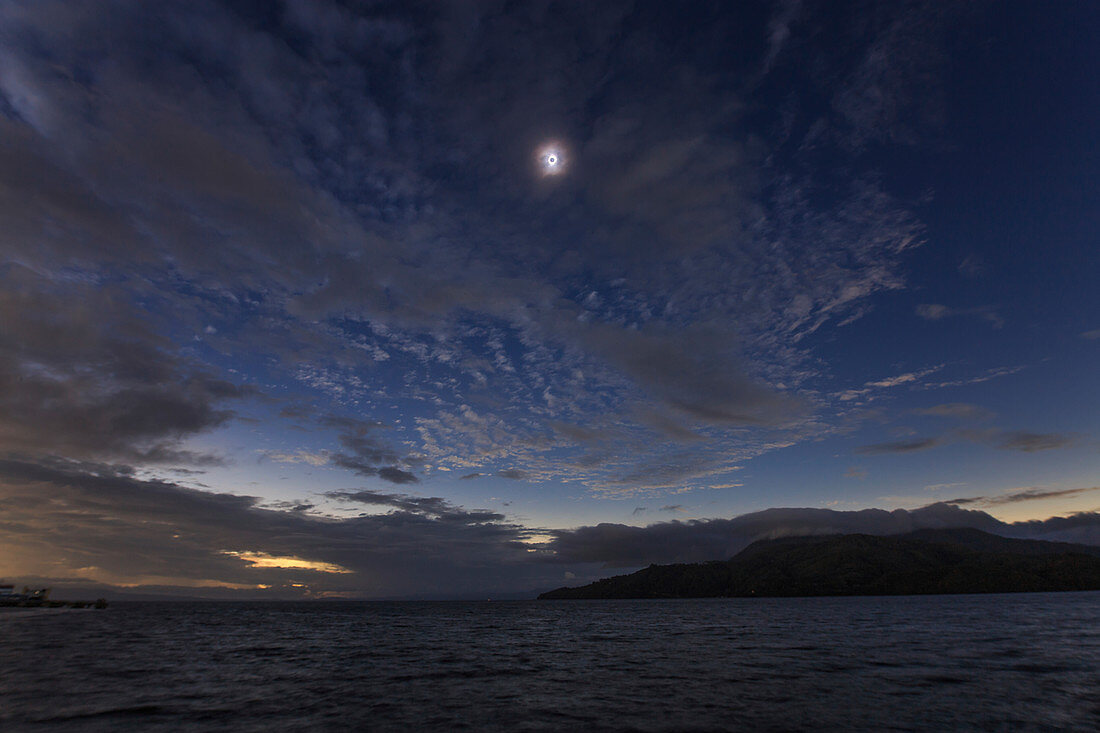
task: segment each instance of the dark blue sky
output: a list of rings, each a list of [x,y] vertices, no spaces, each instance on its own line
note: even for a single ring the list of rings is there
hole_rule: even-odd
[[[601,565],[722,555],[760,533],[1044,520],[1011,531],[1095,532],[1100,465],[1095,368],[1100,342],[1097,275],[1100,12],[1092,3],[816,3],[770,3],[105,3],[10,2],[0,10],[0,280],[0,478],[5,577],[193,590],[364,595],[473,594],[599,574]],[[774,507],[811,507],[825,513],[764,512]]]

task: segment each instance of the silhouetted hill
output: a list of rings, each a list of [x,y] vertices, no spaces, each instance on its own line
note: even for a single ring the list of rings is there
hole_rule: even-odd
[[[843,535],[787,538],[755,542],[730,560],[694,564],[654,565],[632,574],[604,579],[582,587],[557,589],[538,596],[542,599],[668,598],[775,596],[883,595],[1100,590],[1100,547],[1033,540],[1010,539],[973,529],[925,529],[901,536]]]

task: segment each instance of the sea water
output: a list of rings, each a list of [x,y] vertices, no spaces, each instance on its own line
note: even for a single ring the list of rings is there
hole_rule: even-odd
[[[460,730],[555,731],[823,730],[1100,730],[1100,593],[849,598],[628,601],[293,603],[115,603],[105,610],[0,614],[0,730],[115,731]]]

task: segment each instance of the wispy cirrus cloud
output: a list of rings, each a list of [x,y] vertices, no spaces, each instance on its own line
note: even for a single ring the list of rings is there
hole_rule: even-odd
[[[329,453],[324,451],[320,452],[313,452],[302,449],[294,451],[264,451],[260,454],[266,458],[279,463],[286,463],[290,464],[301,463],[317,467],[322,466],[330,462],[331,457]]]
[[[855,452],[866,455],[877,455],[899,453],[910,453],[929,449],[942,444],[941,439],[936,437],[927,437],[910,440],[886,442],[867,445],[857,448]]]
[[[1040,433],[1025,431],[1007,431],[995,437],[995,443],[998,448],[1026,452],[1034,452],[1062,448],[1072,445],[1073,437],[1056,433]]]
[[[993,306],[980,306],[968,308],[955,308],[940,304],[921,304],[916,307],[916,314],[923,319],[931,321],[937,321],[949,318],[963,316],[972,316],[988,322],[994,328],[1001,329],[1005,324],[1004,320]]]
[[[996,379],[1016,374],[1028,368],[1022,364],[1017,366],[997,367],[988,369],[978,375],[956,379],[937,382],[932,382],[926,385],[926,388],[932,389],[936,389],[948,387],[958,387],[987,382]]]
[[[1045,433],[1017,430],[1001,430],[992,428],[983,430],[961,429],[955,432],[959,437],[978,443],[982,443],[1003,450],[1018,451],[1028,453],[1071,447],[1075,441],[1074,436],[1057,433]]]
[[[837,395],[838,399],[843,402],[853,401],[873,396],[876,392],[906,385],[916,385],[921,383],[924,378],[941,370],[945,366],[941,364],[920,370],[906,372],[890,377],[866,382],[862,388],[846,390]]]
[[[985,408],[971,403],[945,403],[912,410],[914,414],[937,417],[941,417],[967,421],[988,419],[995,417],[993,413]]]
[[[1036,487],[1032,487],[994,496],[980,496],[954,499],[944,502],[956,505],[967,505],[971,504],[989,506],[1000,506],[1024,502],[1075,497],[1094,492],[1100,491],[1100,487],[1091,487],[1067,489],[1044,489]]]
[[[908,440],[878,443],[862,446],[856,449],[857,453],[869,455],[916,452],[944,445],[956,441],[963,440],[986,445],[997,449],[1030,453],[1071,447],[1076,442],[1073,436],[1056,433],[1043,433],[1014,430],[1002,430],[994,428],[980,430],[979,429],[956,429],[941,436],[932,436]]]

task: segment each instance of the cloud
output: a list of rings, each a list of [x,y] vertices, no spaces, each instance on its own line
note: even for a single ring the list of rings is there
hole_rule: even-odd
[[[945,49],[945,40],[951,28],[968,12],[966,8],[944,4],[930,6],[898,6],[895,11],[871,21],[864,32],[871,34],[871,40],[861,51],[854,66],[837,86],[831,105],[846,123],[833,132],[850,149],[858,151],[873,142],[890,142],[915,145],[924,139],[924,135],[941,127],[943,123],[945,103],[941,87],[935,83],[948,59]]]
[[[1055,433],[1038,433],[1023,431],[1009,431],[998,436],[995,443],[998,448],[1026,452],[1035,452],[1066,447],[1072,444],[1072,437]]]
[[[741,425],[776,425],[796,417],[805,409],[798,398],[785,394],[749,377],[730,356],[714,352],[714,339],[717,335],[703,331],[674,333],[630,331],[600,327],[585,332],[585,338],[593,349],[607,358],[668,406],[693,419],[722,424]]]
[[[821,509],[773,509],[732,518],[663,522],[644,527],[604,524],[569,530],[534,530],[508,523],[501,514],[487,510],[468,510],[442,498],[364,490],[331,491],[325,499],[387,510],[344,519],[261,507],[256,498],[189,489],[170,482],[141,480],[122,467],[57,460],[42,462],[0,460],[0,574],[111,585],[157,585],[172,593],[195,593],[198,588],[220,588],[240,594],[282,597],[332,593],[362,597],[420,595],[427,589],[436,597],[461,597],[553,587],[559,583],[563,566],[583,579],[603,572],[593,566],[636,567],[655,562],[689,562],[727,558],[757,539],[813,534],[852,533],[897,534],[925,527],[974,527],[1002,535],[1100,544],[1100,515],[1088,513],[1036,522],[1006,524],[984,513],[942,503],[915,510],[841,512]],[[1019,501],[1081,494],[1095,489],[1015,492]],[[548,544],[531,544],[539,533],[552,536]],[[56,542],[56,527],[65,526],[65,543]]]
[[[1028,431],[990,429],[985,430],[967,429],[956,430],[955,434],[964,439],[977,443],[985,444],[999,449],[1025,452],[1029,453],[1068,447],[1074,444],[1074,437],[1057,433],[1040,433]]]
[[[1033,487],[1009,493],[989,497],[981,496],[955,499],[943,502],[956,505],[977,504],[988,506],[999,506],[1023,502],[1077,496],[1096,491],[1100,491],[1100,487],[1093,487],[1055,490],[1047,490]]]
[[[764,72],[770,71],[776,59],[791,35],[790,25],[795,21],[802,6],[801,0],[788,0],[779,5],[777,10],[770,20],[768,26],[768,35],[769,47],[763,64]]]
[[[337,428],[339,444],[348,452],[332,452],[329,457],[332,464],[366,477],[377,477],[393,484],[406,484],[419,483],[419,478],[412,472],[399,468],[397,464],[410,464],[410,456],[401,456],[386,440],[374,434],[387,428],[382,423],[343,416],[329,415],[318,421],[324,426]]]
[[[982,306],[961,309],[949,307],[941,304],[921,304],[916,307],[916,314],[923,319],[935,321],[951,317],[964,316],[975,316],[990,323],[995,328],[1002,328],[1005,322],[992,306]]]
[[[331,456],[331,461],[333,465],[353,472],[358,475],[366,477],[376,477],[392,483],[399,484],[418,483],[419,479],[416,475],[393,466],[378,466],[373,463],[355,457],[337,453]]]
[[[161,8],[123,1],[108,14],[44,2],[3,13],[0,89],[14,112],[3,119],[6,240],[21,261],[56,279],[73,272],[120,287],[119,308],[152,319],[154,335],[171,342],[180,318],[204,346],[187,356],[196,364],[266,363],[278,390],[305,385],[332,409],[357,410],[395,404],[411,418],[380,444],[374,435],[334,451],[336,466],[408,481],[412,454],[427,453],[448,468],[509,465],[544,476],[553,425],[582,425],[598,414],[623,428],[599,437],[616,461],[560,462],[558,473],[593,482],[636,472],[678,443],[720,438],[743,454],[770,449],[740,430],[805,423],[814,406],[798,388],[809,378],[802,338],[827,325],[860,317],[874,293],[902,287],[902,253],[920,244],[920,224],[867,167],[837,189],[829,171],[782,159],[802,144],[845,148],[844,136],[896,138],[884,109],[903,102],[879,82],[925,79],[926,61],[899,30],[909,23],[931,37],[942,13],[890,9],[859,25],[852,48],[840,55],[808,28],[823,20],[813,9],[784,6],[758,29],[767,54],[747,62],[749,72],[782,67],[790,44],[808,44],[823,69],[843,69],[834,133],[816,141],[772,139],[773,119],[754,124],[760,101],[716,81],[740,70],[704,64],[726,50],[707,29],[687,42],[714,51],[664,74],[607,74],[608,68],[663,68],[673,47],[645,30],[651,9],[616,5],[560,9],[535,21],[525,10],[440,7],[426,14],[293,4],[264,24],[212,3]],[[530,151],[549,135],[567,142],[578,164],[552,184],[529,175]],[[493,427],[487,435],[456,428],[420,437],[472,403]],[[211,408],[191,422],[206,431],[230,419],[224,399],[198,394],[188,404]],[[813,127],[813,109],[798,108],[798,128]],[[538,405],[522,416],[503,404]]]
[[[909,384],[915,385],[927,376],[942,369],[944,365],[938,365],[921,370],[909,372],[878,380],[869,381],[864,384],[862,388],[843,391],[837,395],[838,399],[843,402],[855,400],[868,396],[879,390],[888,389]]]
[[[856,453],[869,455],[916,452],[943,445],[948,442],[952,436],[1004,450],[1020,451],[1029,453],[1068,447],[1074,444],[1074,437],[1056,433],[1040,433],[1025,431],[1009,431],[991,428],[989,429],[957,429],[944,436],[936,436],[903,441],[878,443],[857,448]],[[952,404],[915,412],[955,417],[974,414],[969,407]]]
[[[635,465],[622,475],[593,484],[593,490],[610,495],[625,496],[665,496],[668,492],[681,493],[694,489],[714,486],[716,477],[725,475],[742,468],[736,461],[744,457],[718,446],[711,450],[691,449],[669,452],[639,465]]]
[[[920,451],[941,445],[941,439],[934,437],[929,437],[905,441],[886,442],[858,447],[856,453],[868,455],[874,455],[898,453],[908,453]]]
[[[395,484],[400,484],[419,483],[419,478],[410,472],[393,467],[386,466],[379,469],[378,474],[379,478]]]
[[[927,485],[923,487],[923,490],[929,492],[936,492],[952,488],[966,485],[966,482],[950,482],[946,483],[940,483]]]
[[[946,403],[924,408],[913,409],[914,414],[950,418],[960,420],[981,420],[993,417],[993,413],[980,406],[968,403]]]
[[[963,275],[970,278],[977,278],[984,274],[986,270],[986,265],[984,259],[978,255],[974,254],[969,254],[958,264],[958,271]]]
[[[287,405],[280,409],[279,414],[280,417],[291,419],[301,419],[308,418],[313,416],[313,412],[309,407],[302,405]]]
[[[1042,521],[1004,523],[981,511],[962,509],[950,503],[937,503],[918,509],[839,511],[824,509],[777,508],[726,519],[712,519],[664,522],[642,527],[613,524],[605,524],[555,531],[550,548],[559,562],[599,562],[611,567],[639,567],[654,563],[699,562],[729,558],[754,541],[792,536],[861,533],[879,535],[901,534],[924,528],[972,527],[1003,536],[1100,544],[1100,514],[1084,513],[1063,518],[1057,517]]]
[[[881,380],[868,382],[866,386],[880,388],[889,388],[901,385],[915,382],[930,372],[928,370],[921,372],[912,372]]]
[[[302,464],[306,464],[314,466],[321,466],[329,463],[331,456],[326,452],[313,452],[302,449],[294,451],[263,451],[262,456],[279,463]]]
[[[488,511],[468,511],[439,497],[418,497],[406,494],[387,493],[367,490],[339,491],[327,492],[323,495],[333,499],[370,505],[389,506],[401,511],[433,517],[446,522],[464,523],[499,522],[505,519],[504,515]]]
[[[980,374],[972,377],[935,383],[930,383],[924,386],[929,389],[935,389],[947,387],[955,387],[981,383],[1005,376],[1009,376],[1018,373],[1027,367],[1022,366],[1002,367],[991,368]]]
[[[336,492],[334,499],[392,508],[386,513],[339,519],[261,508],[255,498],[185,488],[169,482],[142,480],[107,466],[0,460],[0,572],[7,576],[79,579],[85,583],[174,585],[176,594],[188,588],[220,586],[259,593],[264,584],[277,596],[299,596],[304,592],[341,592],[363,597],[433,593],[437,596],[462,596],[472,590],[500,592],[551,585],[562,570],[535,563],[526,540],[530,530],[505,522],[501,515],[486,511],[467,511],[439,498],[365,491]],[[65,527],[65,543],[57,543],[58,526]],[[276,558],[269,562],[256,562],[256,558]],[[331,567],[352,572],[331,573]]]
[[[292,558],[351,569],[356,582],[376,577],[375,594],[417,587],[453,588],[500,562],[501,579],[531,577],[523,531],[502,521],[449,521],[404,494],[383,494],[394,512],[344,521],[261,508],[254,500],[137,479],[112,465],[179,467],[232,458],[195,452],[191,440],[229,426],[245,401],[288,395],[280,416],[313,433],[304,450],[269,453],[272,460],[319,462],[399,486],[427,482],[437,468],[534,481],[571,480],[597,492],[667,492],[734,485],[727,475],[755,456],[825,434],[831,404],[922,381],[934,368],[877,380],[842,395],[822,395],[815,386],[823,371],[807,337],[863,316],[875,294],[903,288],[905,254],[922,243],[922,225],[866,157],[849,154],[873,141],[915,142],[910,117],[934,108],[938,42],[950,13],[935,8],[885,7],[871,15],[787,4],[755,27],[761,54],[731,67],[728,39],[741,36],[743,19],[732,14],[674,41],[652,29],[654,7],[599,3],[538,10],[456,4],[411,11],[320,2],[289,4],[263,21],[217,3],[113,3],[110,10],[44,0],[0,8],[0,246],[8,257],[0,272],[0,443],[23,461],[8,466],[15,505],[5,527],[49,558],[58,556],[42,538],[61,525],[72,529],[73,554],[114,578],[167,578],[241,585],[282,581],[293,568],[259,567],[243,557]],[[785,79],[794,47],[815,71],[807,91],[783,83],[784,105],[738,81],[741,72]],[[570,174],[548,181],[530,175],[531,150],[548,137],[560,138],[571,152]],[[853,27],[839,51],[824,24]],[[133,548],[162,559],[140,569]],[[696,49],[681,65],[667,62],[683,47]],[[849,161],[839,183],[834,159]],[[80,510],[42,503],[46,495]]]
[[[354,572],[333,563],[327,563],[291,556],[276,556],[260,552],[225,551],[224,554],[241,559],[255,568],[285,568],[309,570],[325,573],[348,574]]]
[[[185,438],[225,425],[235,414],[227,404],[260,394],[255,388],[224,380],[156,334],[124,305],[117,290],[51,282],[17,265],[0,270],[0,322],[4,323],[0,338],[0,441],[7,452],[34,456],[63,455],[76,459],[107,460],[164,464],[208,464],[220,461],[217,456],[196,454],[181,446]]]
[[[917,315],[927,320],[939,320],[952,314],[952,310],[946,306],[935,304],[925,304],[916,306],[916,311]]]
[[[1081,333],[1081,337],[1087,340],[1095,340],[1100,339],[1100,329],[1093,330],[1087,331]]]

